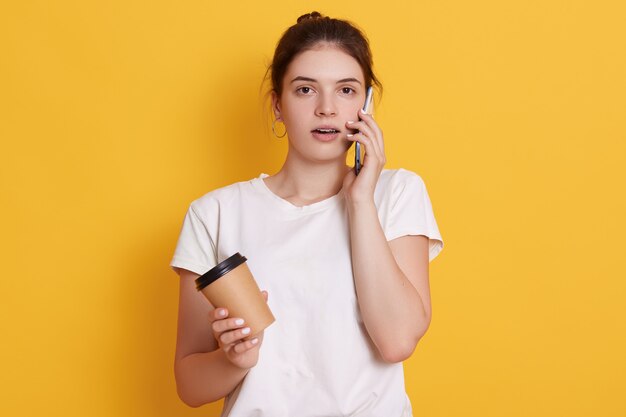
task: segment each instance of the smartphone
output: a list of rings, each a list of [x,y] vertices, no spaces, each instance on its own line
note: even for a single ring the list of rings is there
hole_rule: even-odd
[[[361,168],[361,147],[359,142],[355,142],[355,162],[354,167],[355,171],[355,175],[358,175]],[[371,85],[366,92],[366,96],[365,101],[363,107],[363,113],[369,113],[371,106],[373,94],[373,89]]]

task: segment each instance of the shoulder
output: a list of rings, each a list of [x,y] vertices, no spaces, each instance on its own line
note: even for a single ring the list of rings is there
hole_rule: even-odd
[[[227,205],[241,197],[245,192],[251,180],[237,182],[214,189],[193,200],[190,205],[190,209],[195,211],[199,214],[209,212],[220,207]]]
[[[420,188],[424,186],[424,182],[421,176],[410,170],[403,168],[398,168],[396,169],[385,169],[381,172],[377,186],[382,191],[400,192],[407,187]]]
[[[383,169],[380,176],[380,179],[383,180],[387,178],[390,179],[400,180],[413,179],[413,180],[417,179],[421,180],[421,178],[416,172],[403,168],[397,168],[395,169]]]

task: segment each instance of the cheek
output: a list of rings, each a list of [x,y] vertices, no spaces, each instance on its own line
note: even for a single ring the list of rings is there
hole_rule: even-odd
[[[361,100],[352,100],[349,102],[345,103],[342,107],[343,112],[347,115],[354,118],[354,117],[358,117],[359,110],[360,110],[362,105]]]
[[[359,113],[360,107],[358,107],[350,106],[350,107],[346,109],[344,113],[343,112],[345,121],[358,121],[359,119]]]
[[[297,129],[303,125],[303,121],[308,118],[312,111],[307,103],[290,103],[282,108],[282,117],[287,123],[291,124],[293,129]]]

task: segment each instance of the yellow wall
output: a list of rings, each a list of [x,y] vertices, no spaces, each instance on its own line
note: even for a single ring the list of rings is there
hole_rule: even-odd
[[[218,416],[219,403],[192,410],[177,398],[173,375],[178,279],[168,266],[188,203],[216,187],[278,170],[287,146],[268,134],[258,87],[278,36],[301,14],[315,8],[329,15],[353,19],[368,32],[385,93],[375,112],[384,132],[389,168],[405,167],[419,173],[426,181],[446,247],[430,268],[434,315],[431,327],[406,365],[407,387],[417,417],[626,416],[626,373],[625,250],[626,108],[626,8],[621,1],[430,1],[419,2],[315,1],[247,2],[115,0],[99,1],[8,1],[0,7],[0,156],[2,271],[0,312],[2,365],[0,414],[6,416]]]

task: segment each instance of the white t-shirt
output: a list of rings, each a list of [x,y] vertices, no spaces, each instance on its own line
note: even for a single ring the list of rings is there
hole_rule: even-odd
[[[276,319],[265,331],[257,363],[225,401],[222,417],[311,417],[315,416],[388,417],[411,416],[411,404],[405,391],[403,363],[383,362],[366,330],[358,308],[351,263],[348,214],[342,191],[322,201],[299,207],[273,193],[262,180],[269,175],[263,173],[258,177],[213,190],[192,202],[184,219],[179,239],[170,265],[203,274],[220,262],[237,252],[246,257],[248,266],[260,288],[269,292],[268,304]],[[444,248],[424,181],[414,172],[400,168],[382,170],[373,196],[387,241],[405,235],[424,235],[429,237],[429,262]]]

